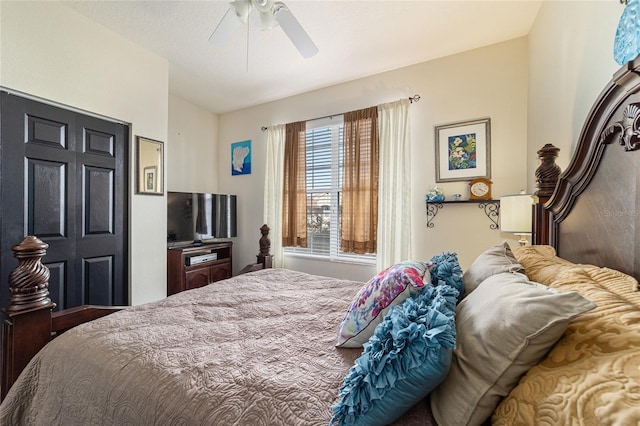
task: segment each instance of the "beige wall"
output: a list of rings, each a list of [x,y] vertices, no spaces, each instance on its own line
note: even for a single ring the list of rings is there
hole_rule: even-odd
[[[219,184],[221,191],[239,194],[239,233],[234,249],[235,269],[254,261],[258,248],[258,229],[263,223],[263,185],[266,136],[259,127],[307,119],[362,108],[418,94],[422,99],[410,107],[412,147],[412,206],[413,258],[426,259],[443,251],[456,251],[465,268],[482,251],[490,245],[512,236],[489,229],[489,219],[474,204],[446,206],[436,219],[435,228],[427,229],[424,195],[435,184],[434,153],[434,125],[456,121],[487,117],[491,118],[492,175],[494,196],[518,191],[526,186],[527,72],[527,38],[519,39],[416,65],[220,116],[219,151]],[[375,266],[357,267],[351,265],[286,258],[285,266],[314,273],[366,280],[375,272]],[[251,175],[231,176],[229,169],[230,143],[248,139],[253,140],[253,169]],[[468,187],[465,182],[441,184],[447,196],[458,192],[467,195]]]
[[[0,86],[58,103],[131,123],[129,156],[133,159],[135,134],[167,142],[168,102],[168,63],[162,58],[145,50],[56,2],[0,2],[1,17],[0,26]],[[129,253],[131,289],[131,303],[137,304],[162,298],[166,295],[166,215],[166,197],[134,195],[134,179],[130,179]],[[130,176],[135,176],[133,168],[135,162],[131,161]]]
[[[528,188],[533,191],[535,183],[533,176],[538,163],[536,151],[547,142],[561,148],[558,163],[563,170],[567,166],[575,147],[584,121],[593,103],[619,67],[613,58],[613,45],[618,21],[624,7],[618,1],[544,1],[529,36],[529,83],[528,138]]]
[[[218,191],[218,152],[217,148],[218,118],[215,114],[194,105],[176,96],[169,95],[169,106],[167,168],[168,172],[167,181],[167,190],[172,191],[214,193]]]

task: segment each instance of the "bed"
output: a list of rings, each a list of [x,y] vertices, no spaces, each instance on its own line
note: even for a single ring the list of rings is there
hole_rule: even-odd
[[[3,401],[0,416],[2,424],[103,424],[302,425],[327,424],[332,415],[331,406],[341,382],[361,350],[336,347],[337,328],[346,308],[345,302],[352,298],[363,283],[311,275],[284,269],[262,269],[190,291],[184,291],[157,302],[124,309],[69,329],[48,343],[28,364]],[[398,424],[412,424],[428,415],[428,404],[416,405]]]
[[[456,269],[450,253],[421,264],[420,284],[403,286],[404,302],[386,305],[385,315],[377,313],[378,326],[369,328],[365,348],[335,347],[349,310],[369,283],[340,280],[279,269],[260,270],[174,295],[156,303],[118,310],[84,307],[52,315],[46,288],[46,273],[38,263],[46,248],[32,238],[15,247],[22,266],[11,278],[12,304],[4,309],[7,317],[3,327],[3,401],[0,410],[1,424],[182,424],[273,425],[358,424],[356,416],[340,415],[339,408],[362,406],[362,398],[376,399],[362,391],[357,403],[345,402],[362,380],[363,358],[377,347],[396,344],[382,337],[390,317],[425,318],[416,297],[430,291],[429,303],[439,300],[439,311],[430,310],[421,330],[449,329],[435,340],[440,358],[446,372],[432,370],[399,398],[418,397],[392,423],[396,425],[423,424],[614,424],[640,424],[640,294],[637,280],[640,276],[639,178],[640,60],[634,60],[617,72],[591,109],[570,164],[561,175],[553,160],[558,150],[548,144],[539,151],[541,165],[536,172],[540,203],[534,207],[534,245],[512,249],[503,243],[487,248],[464,273]],[[406,377],[395,374],[384,389],[390,389]],[[413,366],[427,361],[415,358]]]
[[[156,303],[130,308],[69,330],[46,346],[23,373],[33,394],[28,397],[39,405],[32,416],[4,419],[15,424],[100,424],[104,422],[115,424],[327,424],[331,402],[345,371],[359,354],[352,350],[335,351],[335,333],[328,332],[344,308],[342,301],[351,297],[361,283],[330,279],[287,270],[266,269],[192,291],[182,292]],[[61,386],[54,394],[48,390],[61,374],[72,386]],[[108,401],[105,406],[86,401]],[[55,362],[47,363],[46,358],[56,358]]]

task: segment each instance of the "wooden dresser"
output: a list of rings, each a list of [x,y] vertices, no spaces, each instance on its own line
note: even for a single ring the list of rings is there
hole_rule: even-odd
[[[226,242],[204,243],[168,248],[167,253],[167,296],[186,290],[201,287],[213,282],[232,277],[232,241],[224,241]]]

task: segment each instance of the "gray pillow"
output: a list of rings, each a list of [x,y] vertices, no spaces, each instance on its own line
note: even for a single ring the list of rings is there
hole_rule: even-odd
[[[463,275],[464,291],[463,297],[465,297],[474,290],[487,278],[495,274],[506,272],[517,272],[524,273],[525,271],[521,264],[517,261],[508,243],[506,241],[491,247],[481,254],[475,260]]]
[[[503,397],[507,395],[526,371],[541,360],[566,330],[570,319],[582,313],[593,309],[596,305],[575,292],[560,292],[537,283],[530,282],[524,274],[514,273],[499,273],[488,278],[456,307],[456,326],[457,340],[451,367],[446,379],[431,393],[431,405],[433,414],[439,426],[481,424],[490,416]]]

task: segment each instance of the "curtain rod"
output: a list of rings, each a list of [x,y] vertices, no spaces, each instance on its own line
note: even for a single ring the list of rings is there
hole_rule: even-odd
[[[343,115],[341,114],[332,114],[334,115],[329,115],[315,118],[307,120],[305,121],[314,121],[329,118],[333,118],[333,116],[338,115]],[[416,94],[416,95],[409,97],[410,103],[418,102],[420,99],[420,95]],[[269,130],[267,126],[262,126],[260,131],[264,131]]]

